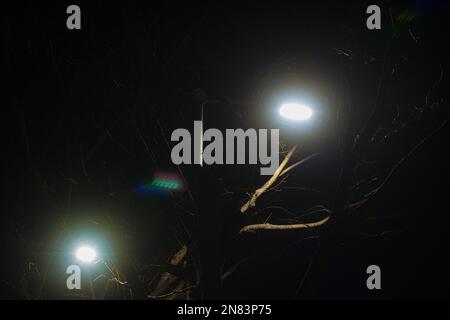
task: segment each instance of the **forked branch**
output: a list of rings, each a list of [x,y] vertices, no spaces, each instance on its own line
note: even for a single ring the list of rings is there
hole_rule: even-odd
[[[275,172],[265,184],[254,192],[251,197],[241,208],[241,213],[245,213],[249,208],[254,207],[257,199],[264,193],[271,188],[272,185],[276,182],[278,178],[286,174],[293,169],[299,165],[313,158],[316,154],[311,155],[301,160],[290,166],[285,169],[287,164],[293,155],[297,147],[298,146],[294,146],[288,153],[281,163],[278,168]]]

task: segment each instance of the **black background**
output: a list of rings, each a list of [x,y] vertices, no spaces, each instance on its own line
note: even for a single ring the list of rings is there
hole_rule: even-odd
[[[448,8],[440,1],[380,2],[383,30],[369,31],[365,26],[367,3],[336,2],[227,4],[223,3],[195,4],[90,1],[77,3],[82,9],[82,29],[70,31],[66,27],[68,1],[8,3],[3,13],[5,91],[2,107],[2,188],[0,277],[3,298],[24,297],[23,280],[35,264],[41,278],[31,291],[41,298],[62,298],[70,244],[82,233],[103,239],[106,253],[133,266],[146,262],[164,261],[188,237],[179,222],[182,218],[203,251],[234,261],[251,256],[223,285],[222,298],[290,299],[294,297],[317,243],[297,234],[236,236],[240,226],[257,221],[256,217],[243,217],[238,211],[247,194],[265,182],[257,166],[195,168],[186,166],[186,179],[198,206],[211,209],[211,216],[197,220],[174,205],[174,199],[150,197],[136,193],[134,188],[150,180],[156,170],[174,171],[167,142],[174,128],[193,128],[193,120],[199,120],[201,102],[215,101],[205,106],[205,126],[223,128],[280,128],[281,140],[288,145],[300,144],[299,158],[318,151],[319,156],[289,176],[290,185],[320,190],[311,193],[290,189],[261,199],[260,207],[282,205],[297,213],[319,204],[331,207],[337,186],[341,162],[342,139],[347,132],[358,133],[364,126],[376,101],[386,110],[374,143],[368,150],[366,165],[355,171],[355,178],[366,173],[383,177],[396,162],[448,117],[449,91]],[[318,298],[446,298],[450,296],[449,258],[448,151],[448,127],[444,128],[406,163],[372,211],[377,219],[367,220],[342,243]],[[271,114],[271,97],[284,88],[298,84],[316,96],[323,116],[312,130],[284,127]],[[382,271],[382,291],[370,291],[365,287],[367,265],[378,264]],[[407,9],[420,13],[413,21],[391,25],[389,9],[395,18]],[[368,184],[352,195],[355,201],[371,189]],[[177,200],[190,209],[187,194]],[[387,66],[378,92],[382,65]],[[393,133],[383,143],[384,133]],[[262,221],[270,213],[262,211]],[[390,45],[389,60],[384,56]],[[222,196],[227,189],[234,194]],[[337,54],[347,49],[348,55]]]

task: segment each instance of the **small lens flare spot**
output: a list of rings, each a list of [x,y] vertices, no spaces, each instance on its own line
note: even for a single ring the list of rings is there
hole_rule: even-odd
[[[95,249],[89,246],[82,246],[77,249],[75,254],[77,259],[81,261],[81,262],[90,263],[94,262],[94,261],[97,257],[97,253]]]
[[[396,17],[396,21],[402,23],[408,23],[413,21],[419,14],[417,11],[413,10],[409,9],[411,10],[406,10]]]

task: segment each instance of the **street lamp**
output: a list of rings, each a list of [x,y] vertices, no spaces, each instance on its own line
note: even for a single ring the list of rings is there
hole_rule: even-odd
[[[279,110],[280,115],[285,118],[292,121],[304,121],[308,120],[312,117],[313,113],[312,109],[306,105],[299,103],[295,103],[289,102],[291,103],[286,103],[282,104]]]
[[[76,250],[75,255],[78,260],[84,263],[92,263],[96,260],[97,256],[97,252],[96,251],[93,247],[85,245],[83,246],[81,246]]]

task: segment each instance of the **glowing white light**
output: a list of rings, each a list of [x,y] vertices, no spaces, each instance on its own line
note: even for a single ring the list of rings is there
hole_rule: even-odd
[[[302,104],[294,103],[286,103],[281,106],[279,110],[280,115],[290,120],[298,121],[302,121],[310,119],[313,113],[311,109],[308,107]]]
[[[90,263],[94,261],[96,259],[97,255],[97,254],[94,248],[87,246],[83,246],[79,248],[78,248],[75,254],[78,260],[82,261],[80,262]]]

